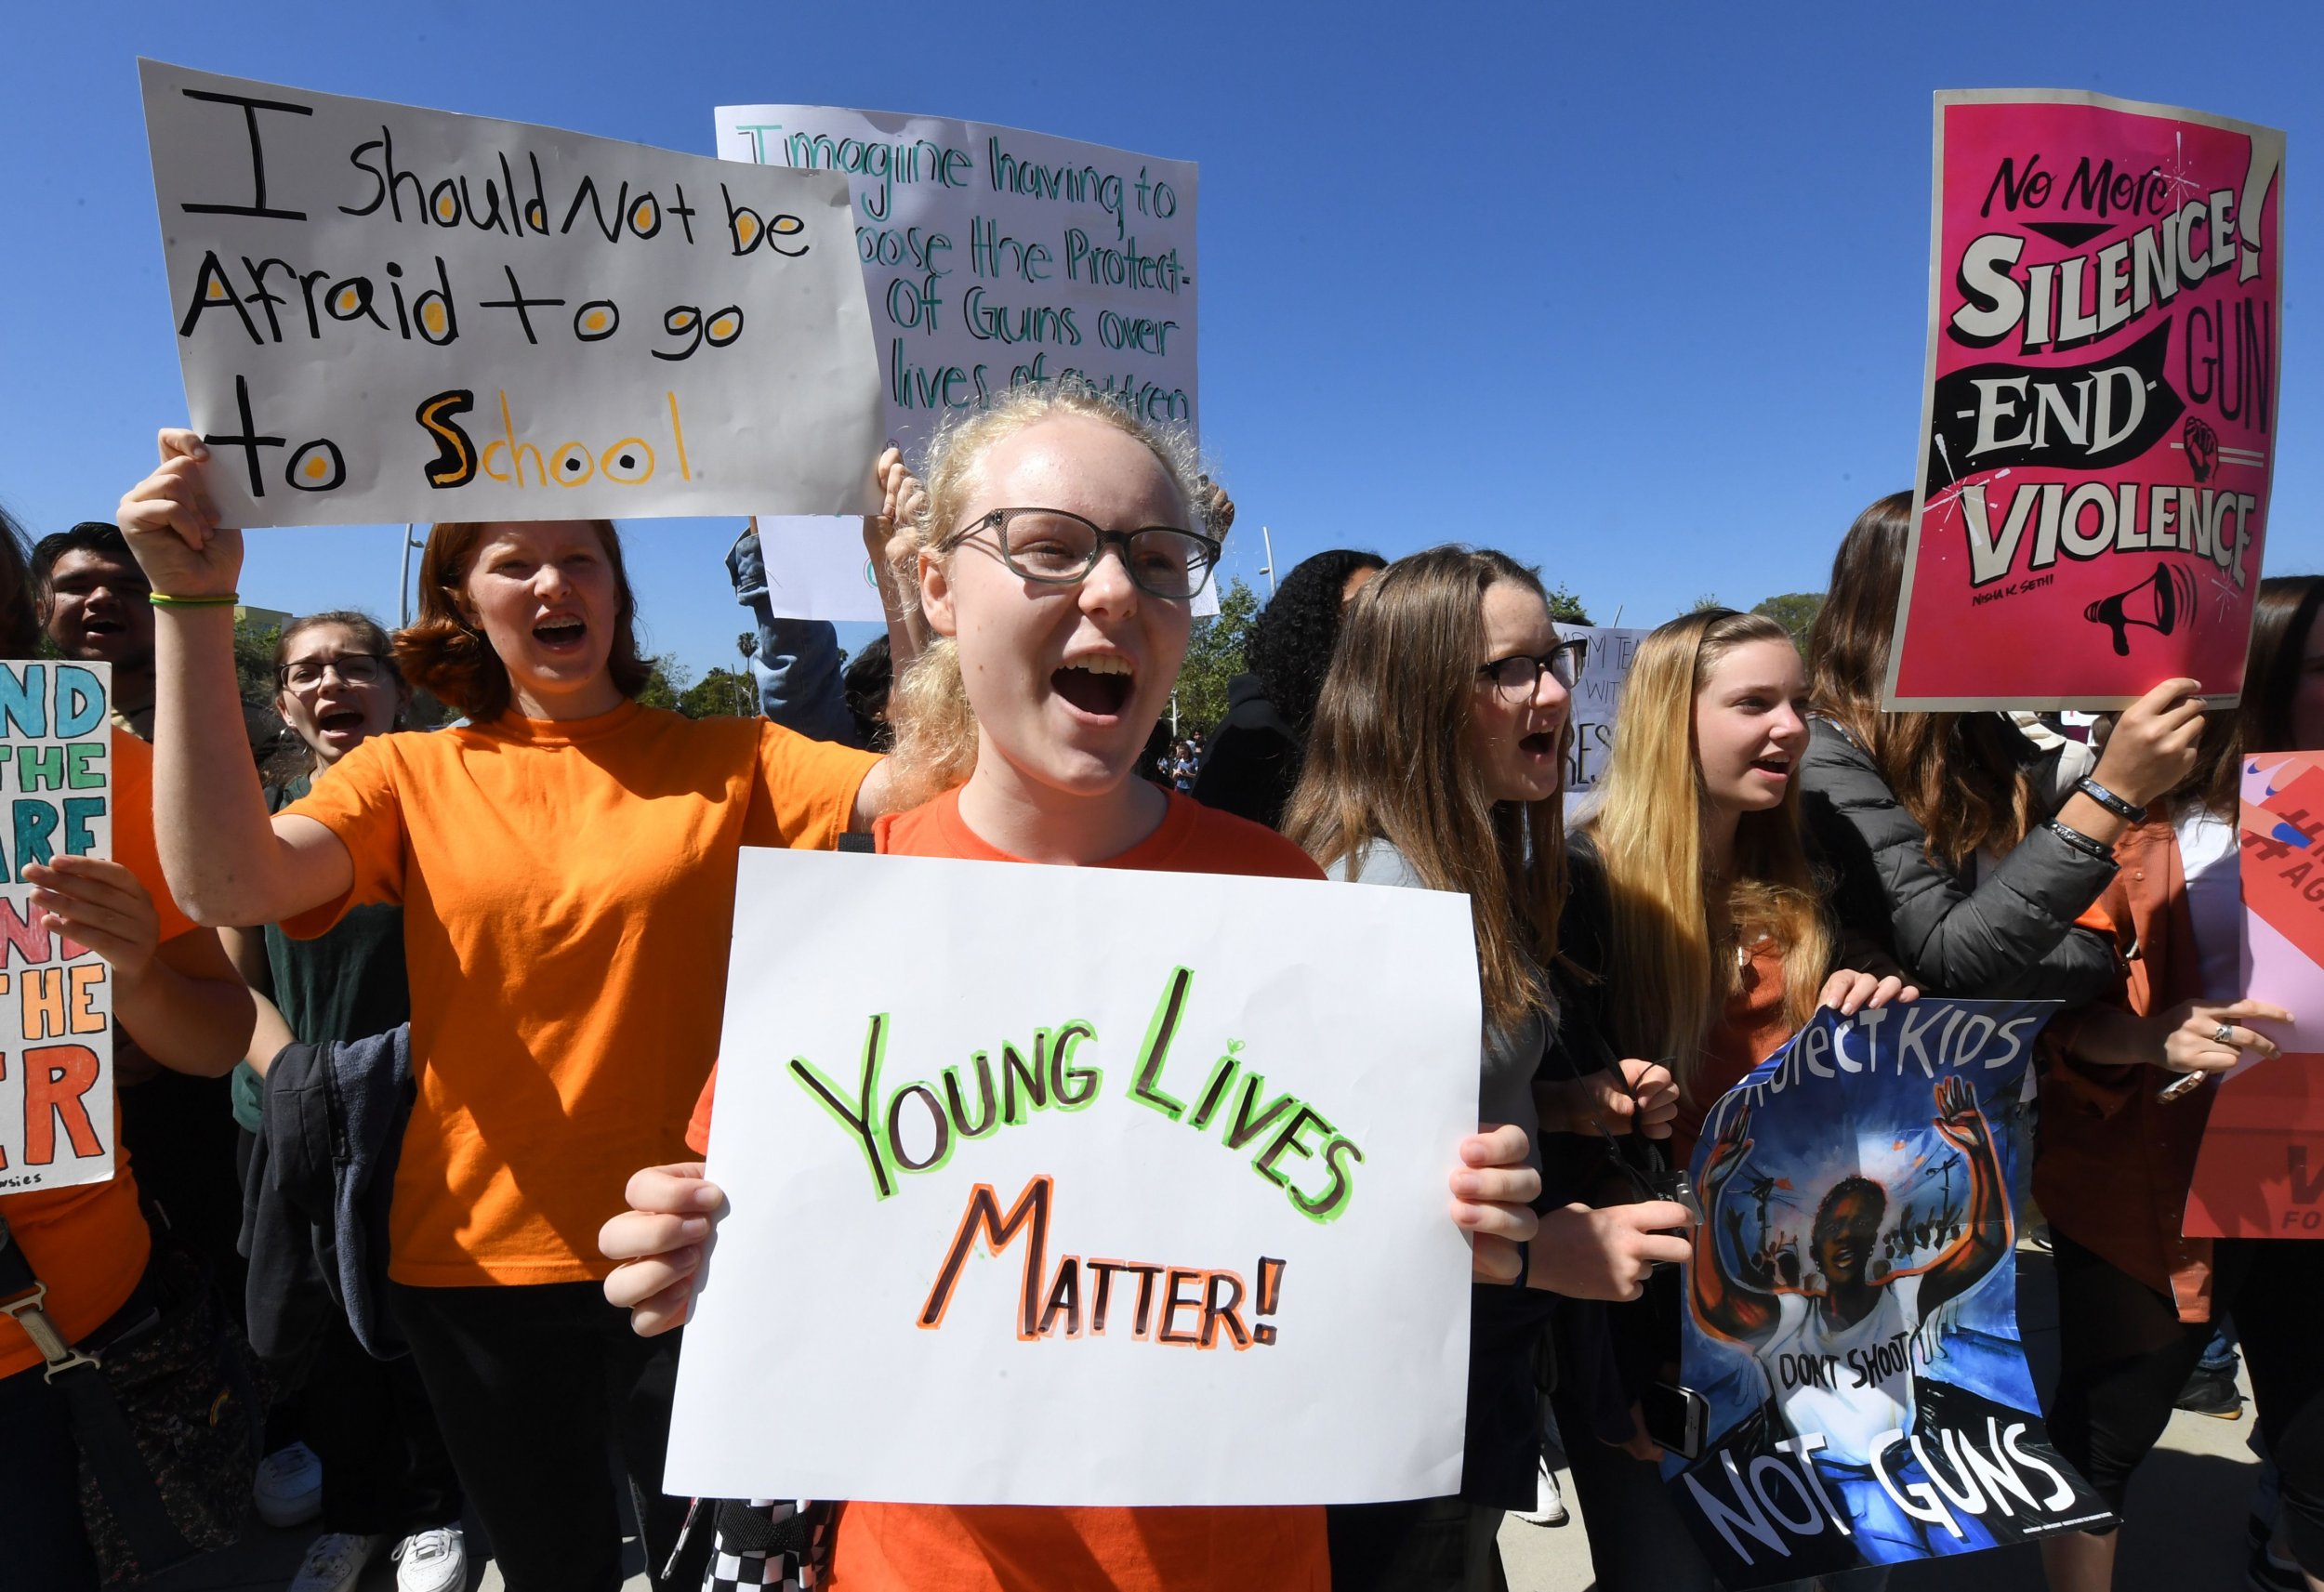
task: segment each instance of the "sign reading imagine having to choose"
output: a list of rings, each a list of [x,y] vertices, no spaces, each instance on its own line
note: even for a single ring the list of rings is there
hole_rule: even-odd
[[[226,523],[246,525],[755,513],[859,513],[873,506],[870,465],[882,441],[878,379],[844,178],[834,174],[753,167],[546,128],[280,87],[140,62],[171,302],[191,423],[212,450],[205,482]]]

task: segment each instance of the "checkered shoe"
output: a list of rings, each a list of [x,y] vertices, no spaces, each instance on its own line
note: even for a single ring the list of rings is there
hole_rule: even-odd
[[[714,1549],[706,1575],[703,1592],[748,1592],[752,1589],[773,1589],[777,1592],[815,1592],[827,1561],[830,1527],[837,1514],[835,1506],[809,1501],[745,1502],[729,1500],[717,1504]]]

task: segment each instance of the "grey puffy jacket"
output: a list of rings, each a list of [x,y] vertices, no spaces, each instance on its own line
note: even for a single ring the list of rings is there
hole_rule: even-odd
[[[1981,878],[1959,876],[1931,862],[1924,850],[1925,832],[1897,800],[1868,755],[1833,723],[1817,717],[1801,770],[1803,821],[1823,859],[1839,873],[1832,904],[1842,927],[1888,950],[1928,993],[1963,998],[2039,998],[2080,1006],[2114,989],[2121,973],[2112,941],[2075,924],[2112,880],[2117,865],[2088,855],[2042,826]]]

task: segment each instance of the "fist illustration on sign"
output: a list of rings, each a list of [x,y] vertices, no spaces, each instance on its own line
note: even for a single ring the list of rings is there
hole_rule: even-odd
[[[2216,467],[2218,446],[2215,432],[2199,415],[2188,414],[2183,428],[2184,450],[2198,482],[2209,480]]]

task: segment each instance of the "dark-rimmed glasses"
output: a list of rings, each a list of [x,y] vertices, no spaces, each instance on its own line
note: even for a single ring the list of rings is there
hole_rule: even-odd
[[[280,688],[301,692],[320,688],[328,673],[336,673],[341,683],[361,686],[376,684],[388,677],[387,661],[375,654],[351,653],[322,658],[300,660],[283,666],[276,672]]]
[[[1002,561],[1021,578],[1048,585],[1075,585],[1087,578],[1109,546],[1116,548],[1129,577],[1139,589],[1155,597],[1176,600],[1189,599],[1202,592],[1220,556],[1222,545],[1208,535],[1172,527],[1147,527],[1130,531],[1108,530],[1071,512],[1039,507],[1007,507],[995,510],[954,533],[944,545],[956,546],[982,530],[993,530]]]
[[[1537,691],[1540,674],[1548,671],[1563,688],[1572,689],[1586,667],[1588,640],[1577,638],[1564,641],[1543,655],[1515,654],[1480,665],[1478,676],[1490,680],[1504,698],[1519,701],[1528,699]]]

